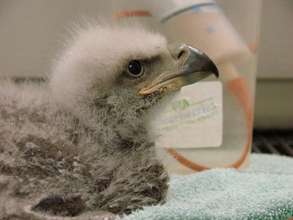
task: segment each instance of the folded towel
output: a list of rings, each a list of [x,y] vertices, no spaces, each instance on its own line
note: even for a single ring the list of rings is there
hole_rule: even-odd
[[[123,218],[123,220],[190,220],[223,219],[240,220],[244,219],[277,220],[286,220],[293,215],[293,158],[265,155],[252,155],[250,165],[246,170],[240,171],[233,169],[214,169],[186,176],[171,176],[169,193],[167,201],[164,205],[147,207],[130,215]]]

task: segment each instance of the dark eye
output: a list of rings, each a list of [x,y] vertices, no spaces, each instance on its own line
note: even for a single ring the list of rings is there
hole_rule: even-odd
[[[136,60],[133,60],[128,63],[128,65],[127,70],[129,75],[131,75],[133,77],[139,77],[143,75],[144,71],[143,67],[140,61]]]

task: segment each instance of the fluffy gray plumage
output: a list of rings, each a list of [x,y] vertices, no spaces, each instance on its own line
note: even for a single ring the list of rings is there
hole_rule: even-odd
[[[168,177],[161,163],[157,160],[153,143],[148,133],[146,117],[147,110],[160,99],[160,95],[139,96],[136,92],[169,66],[171,58],[165,39],[161,36],[138,28],[131,28],[91,26],[85,30],[78,30],[61,55],[54,67],[48,83],[35,84],[29,83],[17,84],[7,81],[0,82],[0,219],[44,219],[53,216],[79,216],[102,211],[118,214],[128,213],[143,206],[156,204],[163,202],[166,194]],[[127,65],[130,60],[142,60],[144,64],[144,76],[135,79],[127,74]]]

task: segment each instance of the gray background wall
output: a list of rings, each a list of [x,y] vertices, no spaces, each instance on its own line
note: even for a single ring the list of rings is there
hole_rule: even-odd
[[[49,67],[52,59],[58,50],[66,32],[66,28],[85,17],[95,18],[100,17],[109,17],[110,13],[124,4],[125,0],[101,0],[97,1],[87,0],[28,0],[24,1],[14,0],[0,0],[0,73],[11,75],[21,75],[40,76],[49,71]],[[253,0],[217,0],[224,9],[234,25],[240,33],[248,42],[254,40],[255,25],[250,25],[259,19],[256,15],[255,11],[259,1]],[[139,1],[132,0],[132,5]]]

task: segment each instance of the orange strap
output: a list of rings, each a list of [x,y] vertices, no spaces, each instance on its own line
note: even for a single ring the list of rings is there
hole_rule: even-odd
[[[132,10],[130,11],[119,11],[113,15],[114,20],[117,20],[124,17],[149,17],[153,15],[148,11],[144,10]]]
[[[238,168],[244,163],[250,151],[250,148],[252,140],[252,135],[253,115],[251,98],[249,92],[248,87],[244,78],[240,77],[235,79],[228,82],[227,85],[228,88],[231,92],[236,98],[237,99],[244,110],[245,115],[246,119],[247,135],[247,140],[244,147],[243,151],[240,156],[240,158],[236,161],[229,165],[224,166],[229,167]],[[195,171],[201,171],[207,169],[211,168],[210,167],[204,166],[187,159],[173,148],[167,148],[167,152],[171,154],[178,162],[184,166],[189,168]]]

